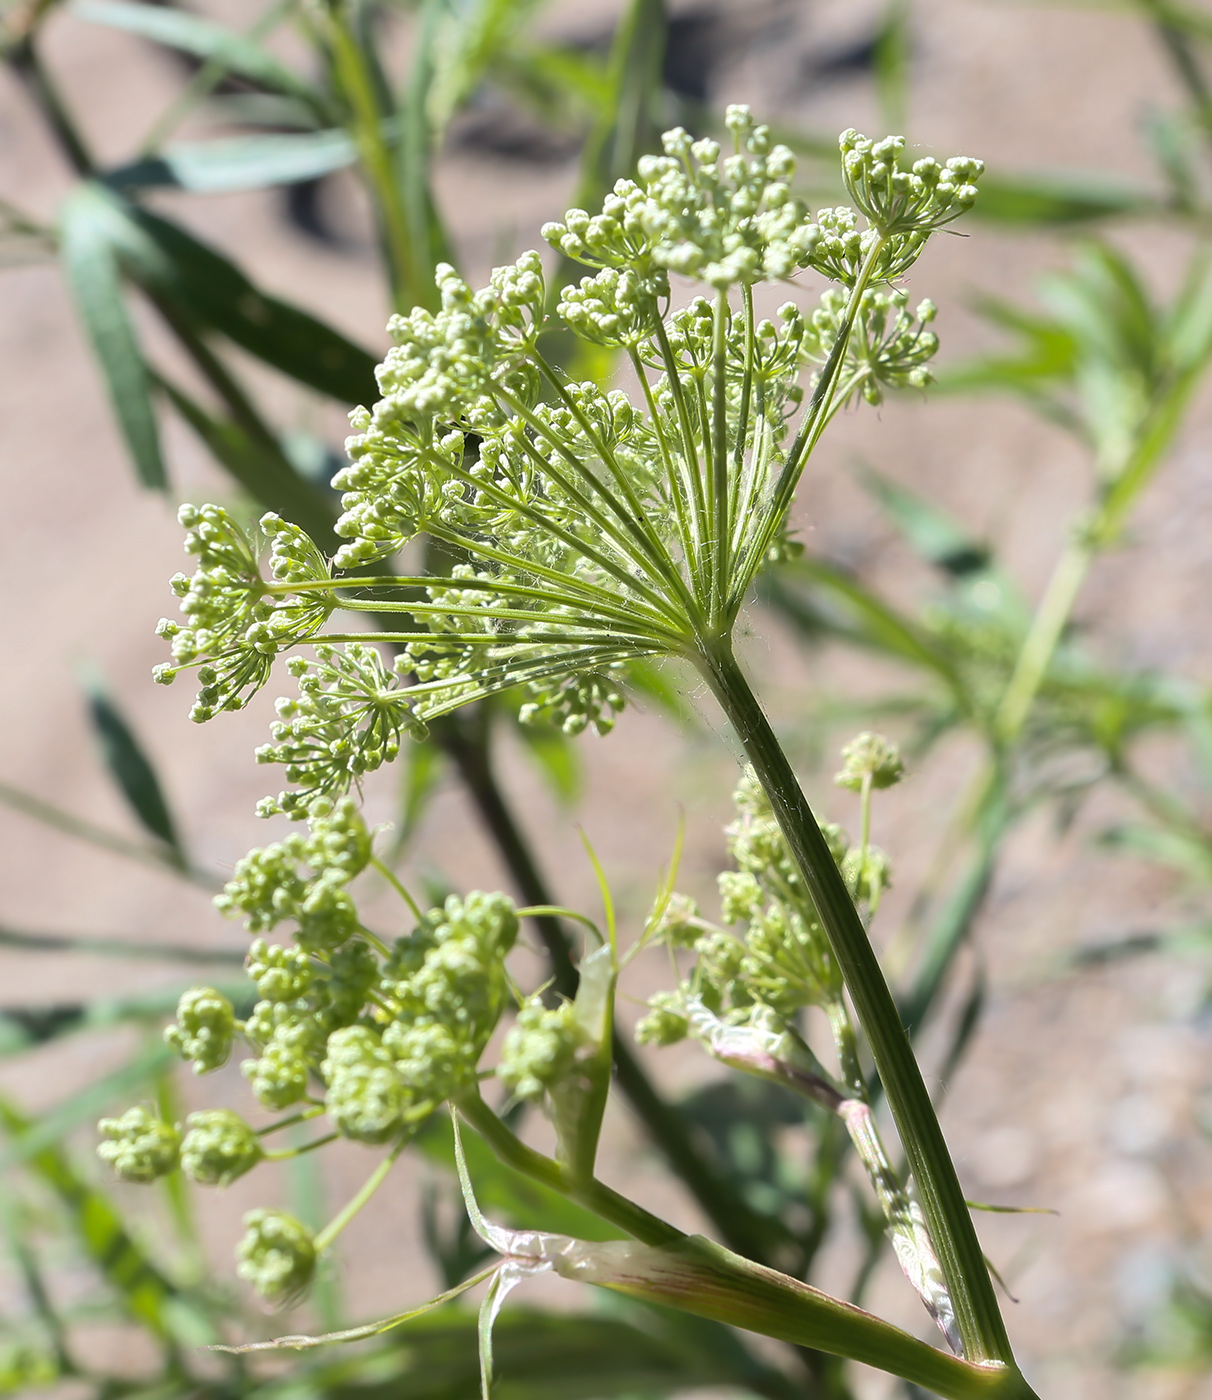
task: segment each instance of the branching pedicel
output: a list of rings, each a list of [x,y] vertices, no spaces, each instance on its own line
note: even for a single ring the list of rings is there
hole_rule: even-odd
[[[301,529],[268,515],[269,577],[237,524],[216,506],[182,509],[197,573],[174,580],[186,624],[160,623],[174,651],[158,680],[198,669],[197,721],[246,704],[283,651],[298,682],[258,759],[284,765],[289,788],[260,808],[307,820],[309,829],[247,856],[219,903],[259,934],[292,923],[290,947],[255,942],[248,963],[261,999],[242,1025],[225,999],[205,988],[186,995],[170,1040],[202,1072],[222,1063],[237,1031],[254,1047],[243,1068],[260,1103],[287,1116],[254,1133],[234,1113],[192,1115],[185,1138],[139,1109],[105,1124],[102,1153],[127,1178],[144,1181],[180,1163],[195,1180],[224,1183],[271,1155],[260,1141],[279,1127],[327,1114],[333,1135],[389,1148],[361,1193],[315,1238],[280,1211],[253,1213],[239,1268],[270,1300],[287,1300],[304,1287],[317,1257],[373,1191],[418,1126],[446,1100],[509,1162],[622,1226],[647,1249],[644,1267],[581,1247],[577,1276],[654,1297],[676,1277],[676,1305],[708,1314],[729,1297],[727,1320],[878,1364],[944,1395],[1025,1396],[957,1180],[857,907],[876,910],[888,866],[868,840],[869,793],[899,776],[895,754],[868,735],[857,741],[839,778],[864,796],[859,846],[819,829],[731,651],[733,625],[759,571],[788,550],[787,514],[806,461],[831,417],[858,396],[877,403],[886,387],[928,383],[934,309],[895,286],[930,236],[973,204],[982,163],[967,158],[902,165],[903,140],[841,136],[843,174],[855,207],[809,213],[790,191],[794,161],[742,107],[729,108],[732,153],[675,129],[594,215],[577,209],[542,232],[560,252],[594,269],[549,312],[540,256],[528,252],[475,293],[448,266],[438,269],[441,310],[394,317],[376,406],[354,412],[339,532],[347,541],[330,564]],[[623,701],[627,662],[643,656],[683,658],[707,679],[751,759],[731,837],[739,869],[721,878],[725,922],[745,924],[744,939],[703,927],[694,912],[665,896],[659,936],[698,948],[697,969],[643,1023],[641,1037],[661,1041],[692,1033],[724,1062],[791,1082],[844,1117],[884,1209],[901,1262],[963,1360],[947,1357],[874,1318],[679,1232],[597,1181],[593,1164],[610,1077],[614,987],[620,964],[614,935],[589,934],[576,1000],[556,1007],[518,992],[504,966],[522,914],[504,896],[474,894],[421,916],[413,933],[389,943],[363,926],[347,884],[375,858],[349,790],[435,717],[510,686],[529,688],[524,714],[606,733]],[[511,1094],[543,1100],[558,1132],[554,1159],[527,1149],[480,1097],[481,1055],[509,1004],[520,1007],[496,1073]],[[543,355],[542,333],[559,325],[628,359],[641,399],[569,381]],[[843,989],[849,992],[898,1124],[921,1204],[911,1200],[889,1165],[872,1121]],[[423,533],[463,560],[446,576],[338,575],[390,557]],[[789,301],[773,321],[756,318],[753,288],[809,270],[833,282],[809,316]],[[798,1034],[794,1016],[809,1002],[826,1008],[840,1049],[843,1083],[832,1082]],[[370,634],[330,628],[335,610],[400,616],[407,629],[373,634],[397,653],[390,671]],[[670,274],[704,283],[709,294],[672,309]]]

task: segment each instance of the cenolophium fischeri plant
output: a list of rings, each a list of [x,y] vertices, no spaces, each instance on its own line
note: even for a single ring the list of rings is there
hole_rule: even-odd
[[[186,995],[168,1039],[202,1073],[224,1062],[238,1032],[254,1049],[243,1069],[260,1104],[288,1116],[256,1132],[228,1110],[191,1115],[185,1135],[139,1108],[103,1125],[102,1155],[130,1180],[147,1180],[179,1164],[196,1181],[224,1184],[270,1156],[260,1139],[281,1127],[327,1114],[333,1136],[388,1148],[366,1186],[317,1237],[280,1211],[252,1212],[238,1268],[270,1301],[288,1301],[306,1287],[317,1258],[377,1187],[420,1124],[447,1102],[507,1161],[625,1229],[636,1244],[596,1245],[487,1225],[466,1188],[473,1221],[502,1257],[485,1308],[484,1342],[507,1287],[542,1267],[882,1367],[944,1396],[1031,1396],[1013,1359],[980,1247],[929,1097],[865,930],[888,874],[868,836],[871,792],[900,776],[895,752],[873,735],[854,741],[839,780],[862,793],[863,830],[856,848],[818,825],[732,650],[735,622],[760,570],[789,550],[788,511],[807,460],[831,418],[858,396],[878,403],[886,386],[925,385],[936,346],[929,301],[910,312],[899,282],[931,235],[972,206],[982,163],[968,158],[903,164],[904,141],[842,134],[842,174],[855,207],[809,212],[790,190],[795,161],[741,106],[727,113],[732,152],[678,130],[591,214],[576,209],[542,231],[559,252],[594,269],[550,311],[540,256],[530,251],[475,293],[448,265],[437,270],[440,309],[393,317],[377,405],[355,411],[338,533],[347,541],[330,562],[300,527],[267,515],[268,578],[250,538],[217,506],[181,510],[198,572],[173,580],[185,621],[160,623],[174,653],[158,680],[198,669],[195,721],[241,706],[266,682],[280,653],[298,684],[257,758],[284,766],[288,787],[260,810],[306,820],[308,829],[246,856],[218,903],[258,934],[293,923],[290,946],[254,942],[248,965],[261,999],[243,1023],[223,996],[204,988]],[[377,858],[351,792],[433,718],[511,686],[529,690],[523,714],[606,733],[623,701],[629,662],[649,656],[690,662],[717,697],[750,761],[730,836],[738,869],[722,877],[723,922],[745,927],[736,939],[664,890],[643,940],[697,948],[697,966],[641,1023],[641,1038],[663,1042],[692,1034],[721,1062],[783,1081],[842,1117],[874,1186],[899,1260],[957,1356],[933,1349],[870,1315],[671,1226],[597,1181],[593,1168],[610,1077],[618,939],[589,930],[576,999],[557,1006],[521,993],[504,965],[523,913],[502,895],[473,894],[423,914],[398,883],[418,926],[390,944],[363,926],[348,884]],[[480,1097],[483,1051],[509,1005],[519,1008],[495,1073],[512,1096],[543,1101],[557,1129],[554,1159],[528,1149]],[[542,353],[542,333],[558,327],[627,357],[639,397],[568,381]],[[904,1148],[917,1199],[894,1171],[873,1120],[847,995],[871,1052]],[[455,558],[449,575],[343,574],[380,563],[425,534]],[[810,315],[789,302],[759,321],[753,288],[808,271],[831,283]],[[842,1071],[834,1081],[802,1040],[796,1016],[808,1004],[827,1012]],[[337,631],[329,625],[335,611],[401,616],[409,630]],[[703,284],[708,292],[674,309],[669,274]]]

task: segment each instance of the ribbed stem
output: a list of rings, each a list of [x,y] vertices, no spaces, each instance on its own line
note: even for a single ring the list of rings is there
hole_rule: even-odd
[[[954,1305],[965,1354],[971,1360],[999,1360],[1012,1364],[1011,1350],[975,1229],[934,1110],[889,989],[861,921],[797,779],[726,640],[720,639],[703,646],[699,666],[733,727],[767,795],[824,926],[869,1044],[915,1179],[921,1203]]]

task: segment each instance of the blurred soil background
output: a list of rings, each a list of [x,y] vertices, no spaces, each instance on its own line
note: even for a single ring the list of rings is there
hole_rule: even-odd
[[[1202,1268],[1212,1219],[1208,970],[1200,950],[1059,974],[1065,950],[1173,924],[1192,912],[1175,881],[1093,841],[1120,813],[1102,796],[1063,831],[1046,815],[1018,829],[968,956],[987,965],[990,997],[972,1050],[943,1098],[943,1120],[970,1198],[1060,1213],[979,1217],[987,1249],[1016,1298],[1007,1319],[1025,1370],[1042,1395],[1067,1400],[1212,1396],[1212,1378],[1122,1371],[1117,1358],[1185,1270]],[[0,276],[0,591],[4,634],[0,777],[103,826],[129,831],[131,822],[96,758],[77,673],[97,666],[151,748],[198,861],[222,873],[268,833],[252,811],[267,782],[251,755],[265,733],[272,695],[200,729],[187,723],[187,687],[154,688],[149,672],[165,650],[151,630],[172,602],[165,580],[184,565],[174,503],[137,489],[57,268],[48,262]],[[1172,80],[1143,21],[1109,6],[1060,9],[987,0],[929,0],[914,7],[908,136],[926,152],[979,154],[993,171],[1083,171],[1151,180],[1140,124]],[[1011,403],[935,396],[851,412],[828,434],[799,494],[798,521],[810,547],[857,568],[906,605],[929,596],[932,584],[853,480],[862,461],[944,503],[1036,599],[1087,483],[1088,463],[1070,440]],[[705,702],[699,734],[684,735],[657,714],[631,709],[609,739],[582,738],[583,795],[575,810],[558,804],[522,754],[507,747],[501,763],[561,900],[595,913],[599,898],[574,823],[583,823],[610,877],[628,929],[637,931],[684,811],[688,830],[681,886],[711,908],[735,768]],[[670,78],[714,106],[747,100],[761,118],[817,132],[879,128],[867,43],[882,7],[859,0],[736,0],[726,5],[676,5]],[[1198,405],[1123,548],[1096,566],[1077,613],[1094,654],[1212,681],[1212,404]],[[386,313],[362,199],[351,179],[339,174],[310,190],[153,201],[235,256],[266,289],[300,301],[370,348],[383,348]],[[211,910],[205,893],[104,854],[0,807],[0,924],[12,928],[242,948],[246,936]],[[576,150],[511,109],[487,106],[458,120],[437,170],[438,192],[472,283],[529,245],[572,196]],[[825,816],[854,823],[854,799],[829,785],[839,746],[862,722],[837,720],[832,703],[897,684],[892,673],[833,648],[804,652],[765,611],[751,614],[750,664]],[[138,40],[60,15],[47,25],[45,50],[73,107],[89,114],[101,158],[121,160],[180,83],[171,60]],[[1041,273],[1066,264],[1063,241],[964,222],[964,237],[936,237],[909,286],[938,303],[943,363],[997,343],[968,307],[976,288],[1021,303]],[[354,1316],[392,1312],[434,1290],[418,1241],[416,1167],[408,1167],[346,1235],[340,1265]],[[904,916],[975,753],[950,742],[876,806],[876,840],[893,855],[898,881],[875,926],[886,941]],[[50,1005],[179,980],[183,968],[0,951],[0,1003]],[[498,888],[507,877],[453,781],[433,805],[405,869],[416,882],[436,873],[457,888]],[[12,75],[0,74],[0,189],[49,218],[71,181]],[[31,1110],[49,1107],[131,1048],[128,1031],[72,1039],[0,1066],[0,1086]],[[624,1108],[611,1118],[607,1175],[693,1229],[700,1227],[643,1154]],[[249,366],[279,420],[341,443],[340,413]],[[228,499],[230,491],[182,429],[168,440],[177,499]],[[219,1198],[207,1234],[218,1270],[228,1270],[240,1212],[266,1200],[266,1175]],[[1175,232],[1140,225],[1110,235],[1149,260],[1159,291],[1172,292],[1183,243]],[[604,43],[617,16],[610,2],[553,4],[542,23],[566,38]],[[914,1299],[887,1265],[871,1305],[924,1333]],[[654,1073],[672,1089],[694,1083],[707,1062],[686,1048],[650,1057]],[[328,1164],[337,1201],[363,1177],[366,1157],[351,1143]],[[233,1066],[189,1089],[195,1105],[241,1102]],[[656,955],[625,988],[636,1002],[665,980]],[[370,815],[393,821],[393,785],[368,785]],[[1159,745],[1153,771],[1182,786],[1176,757]],[[239,3],[207,0],[199,9],[241,25]],[[97,1346],[137,1369],[122,1340],[98,1333]],[[847,1277],[841,1256],[826,1266],[824,1284]]]

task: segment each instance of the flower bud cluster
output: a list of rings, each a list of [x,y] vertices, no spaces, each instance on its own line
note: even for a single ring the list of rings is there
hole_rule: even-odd
[[[899,163],[905,147],[904,137],[890,136],[875,143],[850,128],[839,137],[843,175],[849,195],[880,235],[933,231],[957,219],[974,205],[978,193],[976,183],[985,169],[982,161],[968,157],[953,157],[943,165],[930,156],[919,160],[907,171]]]
[[[747,107],[731,106],[725,118],[732,135],[733,154],[725,154],[714,140],[694,141],[681,127],[663,135],[664,155],[641,158],[637,181],[620,180],[598,216],[571,209],[563,222],[544,226],[543,236],[569,258],[594,266],[633,270],[649,297],[664,295],[662,273],[673,272],[698,279],[716,288],[786,278],[809,263],[816,236],[802,203],[792,196],[790,186],[796,163],[788,147],[771,144],[768,127],[755,124]]]
[[[896,745],[880,734],[864,731],[848,742],[842,749],[843,767],[834,777],[835,785],[857,792],[866,787],[876,790],[883,790],[896,784],[904,776],[904,765]]]
[[[306,1290],[314,1274],[316,1262],[315,1244],[311,1232],[293,1216],[277,1210],[257,1209],[244,1216],[246,1234],[237,1247],[237,1274],[250,1283],[267,1302],[282,1306],[290,1304]]]
[[[220,506],[183,506],[177,516],[187,531],[185,550],[198,557],[199,568],[192,578],[179,573],[170,582],[187,622],[184,626],[166,618],[159,622],[156,633],[172,642],[173,663],[155,668],[157,682],[169,685],[182,669],[196,666],[201,684],[190,718],[203,723],[220,710],[241,709],[266,680],[277,652],[313,634],[332,610],[326,594],[303,594],[277,602],[268,594],[250,538]],[[270,513],[261,523],[274,543],[271,565],[276,580],[294,582],[330,578],[328,566],[305,532]]]
[[[258,933],[270,930],[284,919],[295,920],[301,950],[332,952],[359,930],[357,912],[345,887],[371,860],[371,836],[352,797],[335,802],[316,802],[308,819],[308,834],[293,833],[280,842],[251,851],[237,863],[233,878],[214,902],[228,916],[244,915],[248,931]],[[261,942],[254,945],[249,969],[263,996],[276,1001],[288,1000],[306,990],[305,972],[297,963],[279,964],[287,953],[269,949]],[[270,984],[279,989],[300,988],[285,995],[270,993]]]
[[[146,1184],[174,1170],[178,1164],[181,1142],[177,1128],[155,1116],[141,1105],[128,1110],[118,1118],[105,1118],[98,1123],[98,1130],[103,1140],[98,1147],[98,1156],[112,1167],[116,1174],[124,1181]]]
[[[662,993],[649,1002],[650,1012],[636,1027],[640,1040],[665,1045],[694,1031],[690,1007],[700,1006],[707,1015],[734,1025],[750,1022],[755,1007],[764,1007],[777,1018],[790,1018],[803,1005],[827,1003],[841,995],[842,979],[823,929],[765,795],[751,770],[745,772],[734,795],[736,818],[726,829],[730,853],[738,867],[719,875],[721,918],[727,928],[742,926],[739,936],[703,921],[690,901],[682,902],[678,917],[659,923],[657,933],[674,946],[692,946],[698,960],[677,994]],[[831,824],[822,829],[840,867],[847,855],[848,839],[841,829]]]
[[[477,1064],[506,1004],[508,985],[503,960],[517,938],[518,922],[513,903],[505,895],[473,892],[464,899],[452,896],[408,939],[398,941],[393,958],[384,969],[384,997],[395,1009],[394,1019],[384,1028],[383,1039],[414,1099],[434,1106],[474,1081]]]
[[[464,427],[482,431],[507,421],[496,401],[502,391],[532,407],[540,391],[537,370],[527,358],[543,322],[545,287],[539,255],[531,250],[511,265],[494,269],[489,286],[476,293],[445,263],[436,270],[442,308],[434,315],[421,307],[391,320],[388,329],[395,343],[377,372],[382,397],[372,412],[360,407],[350,416],[354,433],[345,444],[352,463],[333,479],[343,494],[337,534],[351,541],[336,554],[338,568],[351,568],[396,551],[453,499],[449,471],[463,461]]]
[[[164,1031],[164,1041],[184,1059],[192,1063],[195,1075],[209,1073],[225,1064],[230,1054],[235,1032],[234,1009],[229,999],[213,988],[202,987],[191,989],[182,994],[178,1004],[176,1022]]]
[[[497,1076],[518,1099],[538,1100],[550,1089],[564,1082],[574,1070],[579,1053],[591,1044],[577,1016],[577,1008],[573,1002],[567,1000],[552,1008],[545,1007],[540,996],[536,995],[524,1003],[502,1046],[501,1059],[496,1070]]]
[[[565,286],[556,313],[572,331],[586,341],[613,348],[636,348],[653,330],[658,304],[657,298],[633,268],[618,269],[607,266],[595,276],[583,278],[578,284]]]
[[[860,300],[845,354],[843,375],[846,397],[860,391],[868,403],[881,403],[885,388],[924,388],[933,379],[927,363],[938,350],[938,337],[927,328],[937,312],[932,302],[924,299],[912,314],[907,310],[908,294],[902,289],[886,290],[868,289]],[[823,366],[827,362],[839,336],[847,332],[847,297],[835,288],[825,291],[802,337],[800,349],[803,359]]]
[[[364,774],[392,761],[398,752],[401,730],[423,737],[424,725],[415,717],[407,693],[386,667],[376,647],[353,641],[342,646],[317,642],[314,661],[292,655],[286,669],[298,680],[299,698],[280,698],[276,705],[278,719],[271,726],[272,742],[256,749],[257,762],[284,764],[287,781],[299,785],[299,791],[284,791],[275,799],[265,798],[257,809],[263,817],[282,812],[297,820],[308,814],[315,802],[341,798]]]
[[[518,715],[522,723],[554,723],[567,735],[578,735],[591,726],[601,736],[609,733],[627,702],[620,683],[626,668],[620,663],[615,663],[602,671],[577,673],[544,683],[532,683],[526,688],[533,698],[522,705]]]
[[[187,1177],[201,1185],[226,1186],[256,1166],[264,1158],[264,1152],[254,1131],[239,1115],[227,1108],[191,1113],[186,1120],[187,1132],[181,1147],[180,1164]]]

